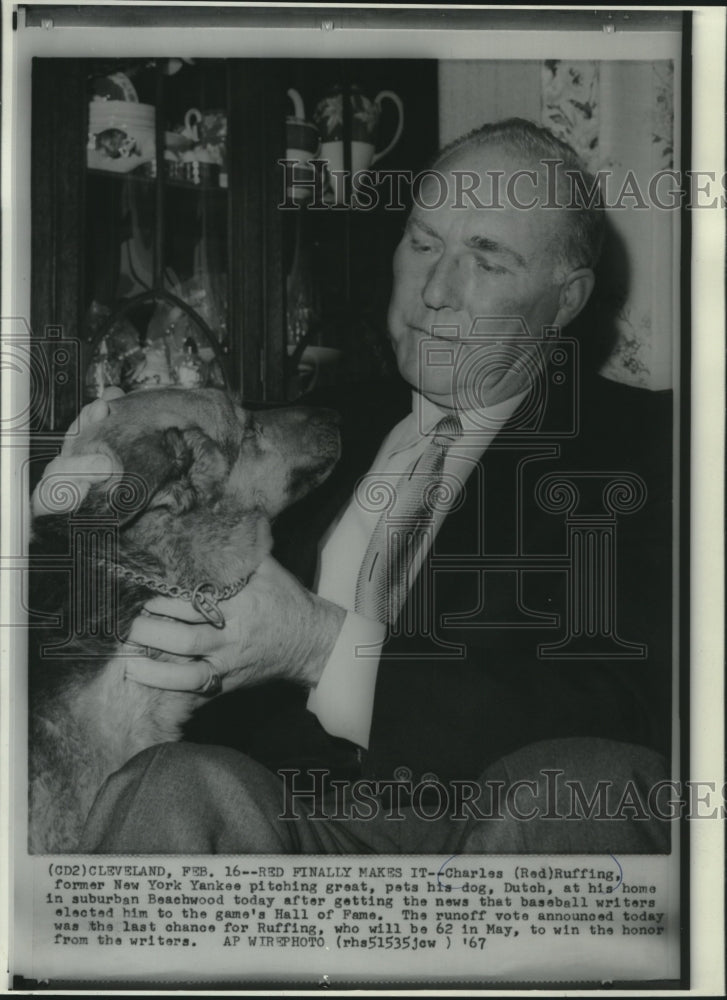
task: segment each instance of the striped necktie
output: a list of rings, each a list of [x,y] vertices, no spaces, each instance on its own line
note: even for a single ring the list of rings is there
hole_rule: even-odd
[[[397,482],[393,490],[388,482],[371,480],[366,485],[370,494],[378,487],[390,494],[390,500],[379,518],[366,551],[357,581],[354,611],[370,619],[390,624],[396,621],[406,599],[412,580],[412,568],[425,536],[432,533],[434,517],[443,484],[444,463],[449,447],[463,434],[460,418],[453,414],[440,420],[427,447]]]

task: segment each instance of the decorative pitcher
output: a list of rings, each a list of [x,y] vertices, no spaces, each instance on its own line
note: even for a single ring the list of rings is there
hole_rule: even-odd
[[[401,137],[404,121],[403,103],[397,94],[388,90],[383,90],[371,101],[356,84],[348,88],[351,107],[351,136],[350,163],[352,173],[367,169],[388,154],[396,145]],[[313,117],[321,136],[321,158],[327,161],[329,171],[342,171],[344,167],[343,126],[343,88],[338,84],[317,106]],[[397,107],[398,121],[392,138],[381,150],[376,150],[382,105],[385,100],[390,100]],[[340,193],[340,186],[333,184],[334,190]]]

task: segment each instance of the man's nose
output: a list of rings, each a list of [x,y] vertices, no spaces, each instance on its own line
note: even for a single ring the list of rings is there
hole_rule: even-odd
[[[422,293],[422,298],[427,307],[435,310],[450,309],[455,311],[460,309],[462,304],[461,283],[462,278],[460,265],[456,257],[444,253],[430,268]]]

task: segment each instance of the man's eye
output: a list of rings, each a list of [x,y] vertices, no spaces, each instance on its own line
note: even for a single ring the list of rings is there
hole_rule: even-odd
[[[478,269],[495,274],[503,274],[507,273],[507,269],[499,265],[493,263],[486,258],[476,257],[475,259]]]
[[[410,235],[409,240],[410,246],[415,252],[422,253],[430,252],[433,248],[432,244],[428,241],[422,240],[421,238]]]

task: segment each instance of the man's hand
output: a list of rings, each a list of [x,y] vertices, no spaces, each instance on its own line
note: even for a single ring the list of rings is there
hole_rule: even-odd
[[[103,397],[85,406],[67,431],[60,454],[47,465],[31,499],[31,510],[34,517],[70,512],[78,507],[93,484],[103,481],[114,473],[121,472],[109,456],[99,453],[84,455],[70,455],[72,444],[76,436],[88,426],[105,419],[109,414],[108,400],[125,395],[120,388],[110,387],[104,391]]]
[[[346,613],[343,609],[311,593],[269,556],[257,570],[248,584],[239,594],[219,605],[226,623],[222,630],[207,623],[185,600],[160,597],[152,599],[141,616],[133,622],[129,637],[131,642],[177,656],[202,658],[194,662],[173,662],[129,656],[125,670],[128,678],[144,685],[178,691],[198,692],[208,679],[210,665],[221,678],[223,692],[269,680],[288,679],[311,687],[318,682],[340,632]]]

